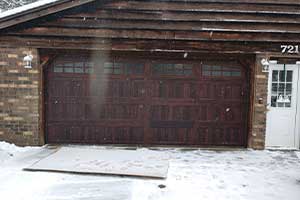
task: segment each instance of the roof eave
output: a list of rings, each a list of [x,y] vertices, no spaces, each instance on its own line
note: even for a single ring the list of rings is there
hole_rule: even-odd
[[[59,0],[53,2],[30,9],[19,12],[0,18],[0,30],[16,25],[22,23],[35,19],[55,13],[68,9],[72,8],[88,3],[95,1],[96,0]]]

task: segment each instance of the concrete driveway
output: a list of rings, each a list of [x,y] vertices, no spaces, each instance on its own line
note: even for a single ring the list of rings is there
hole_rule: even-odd
[[[23,199],[29,200],[33,199],[40,200],[114,200],[179,200],[186,199],[190,200],[209,199],[213,199],[278,200],[286,199],[293,200],[298,200],[300,195],[300,160],[294,151],[263,151],[241,150],[228,151],[173,149],[156,149],[170,157],[170,165],[167,179],[163,180],[153,179],[122,177],[123,176],[83,175],[67,174],[63,173],[37,172],[33,172],[23,171],[22,168],[27,167],[50,153],[54,150],[46,147],[34,147],[20,148],[6,143],[0,142],[0,189],[1,199],[19,200]]]

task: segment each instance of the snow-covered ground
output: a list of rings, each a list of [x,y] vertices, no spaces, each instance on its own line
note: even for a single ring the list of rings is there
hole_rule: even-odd
[[[22,147],[17,147],[16,145],[7,143],[5,142],[0,141],[0,165],[2,168],[2,164],[3,164],[8,161],[14,159],[14,157],[18,156],[27,151],[33,151],[34,149],[39,150],[42,148],[32,147],[26,147],[20,148]]]
[[[171,157],[168,178],[164,180],[122,177],[116,176],[103,176],[81,175],[41,172],[34,172],[22,171],[22,168],[30,165],[45,156],[53,152],[53,150],[45,147],[33,147],[21,148],[0,141],[0,199],[19,200],[61,200],[65,199],[72,200],[181,200],[217,199],[262,200],[280,200],[284,199],[293,200],[299,200],[300,194],[300,158],[297,157],[296,152],[290,151],[254,151],[250,150],[230,151],[190,150],[170,149],[159,149]],[[158,187],[161,183],[165,188]]]

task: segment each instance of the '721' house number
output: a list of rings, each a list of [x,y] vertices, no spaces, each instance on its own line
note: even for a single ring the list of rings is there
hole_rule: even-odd
[[[299,54],[299,45],[281,45],[281,52],[285,54],[287,53],[288,54]]]

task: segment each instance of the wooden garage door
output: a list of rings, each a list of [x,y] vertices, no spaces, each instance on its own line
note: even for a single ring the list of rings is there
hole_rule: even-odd
[[[59,58],[47,69],[46,92],[46,130],[48,143],[77,143],[100,144],[165,144],[188,145],[233,145],[244,146],[247,133],[247,78],[245,69],[235,62],[200,62],[144,60],[100,59],[92,59],[77,56]]]

